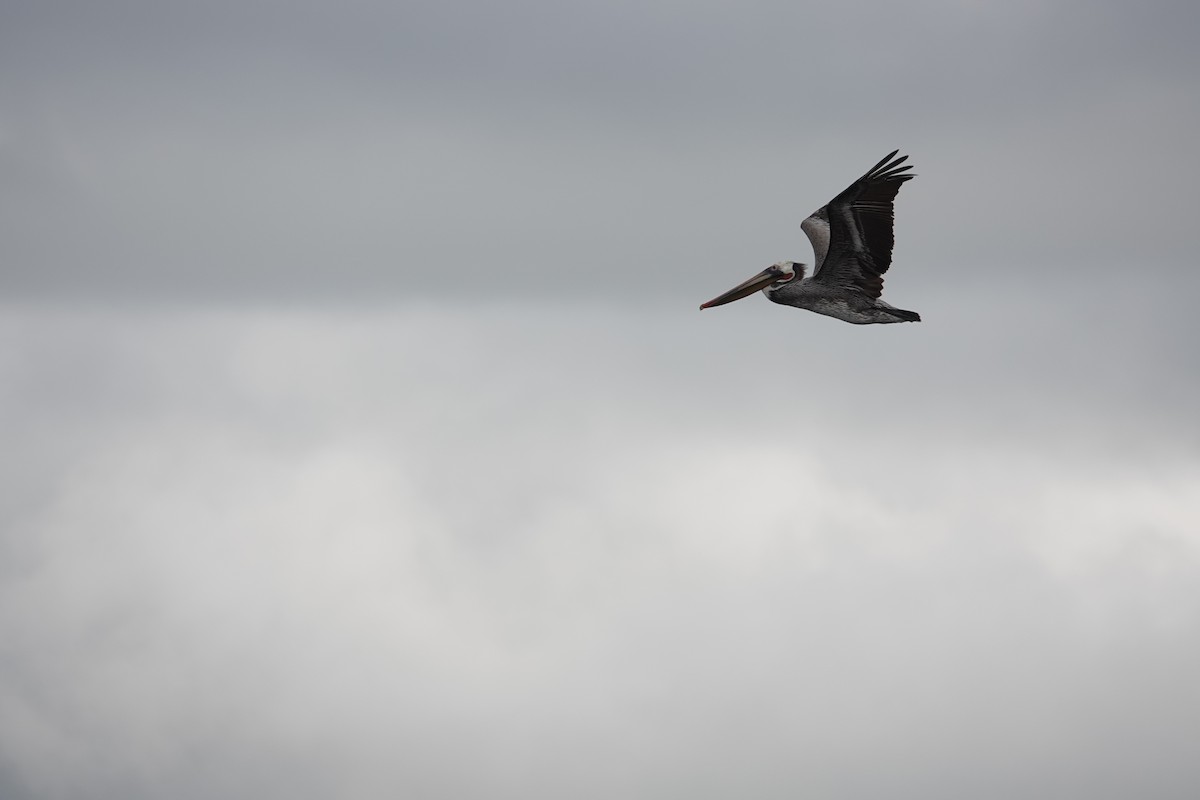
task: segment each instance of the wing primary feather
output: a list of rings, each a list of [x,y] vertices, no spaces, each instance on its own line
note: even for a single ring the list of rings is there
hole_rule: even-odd
[[[899,151],[898,149],[892,151],[867,172],[867,175],[870,175],[892,159]],[[906,156],[900,159],[902,162]]]

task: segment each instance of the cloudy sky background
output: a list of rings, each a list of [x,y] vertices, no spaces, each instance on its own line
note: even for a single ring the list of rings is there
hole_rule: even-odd
[[[4,3],[0,11],[0,794],[6,798],[467,797],[1194,798],[1200,787],[1200,366],[1193,235],[1200,167],[1200,13],[1194,3],[549,3],[217,3]],[[698,304],[778,259],[812,260],[798,222],[896,146],[918,167],[897,201],[897,252],[884,297],[925,317],[920,325],[856,327],[752,299],[700,314]]]

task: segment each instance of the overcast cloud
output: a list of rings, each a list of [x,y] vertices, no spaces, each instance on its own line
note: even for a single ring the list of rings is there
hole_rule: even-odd
[[[0,10],[0,718],[0,795],[7,798],[668,798],[1195,798],[1200,784],[1200,342],[1193,247],[1200,107],[1196,4],[936,2],[808,6],[791,3],[362,3],[5,3]],[[751,299],[700,314],[695,306],[777,259],[812,260],[798,221],[897,146],[918,168],[897,201],[897,251],[885,298],[923,313],[921,325],[857,327]]]

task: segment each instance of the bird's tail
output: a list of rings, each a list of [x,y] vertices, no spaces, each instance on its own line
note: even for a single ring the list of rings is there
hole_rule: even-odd
[[[881,318],[877,321],[884,322],[916,322],[921,320],[920,315],[916,312],[906,310],[897,308],[880,299],[876,299],[875,303],[875,307]]]
[[[921,321],[921,317],[917,312],[894,308],[888,308],[888,313],[898,317],[900,321],[911,322]]]

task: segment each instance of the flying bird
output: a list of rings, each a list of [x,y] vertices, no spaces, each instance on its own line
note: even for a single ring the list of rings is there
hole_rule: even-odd
[[[802,222],[801,227],[811,242],[816,255],[812,277],[805,277],[805,264],[789,261],[779,262],[721,295],[701,305],[701,309],[722,305],[740,299],[760,290],[773,302],[802,308],[856,324],[873,324],[920,321],[919,313],[896,308],[881,300],[884,274],[890,266],[893,246],[893,202],[902,184],[916,176],[907,172],[912,165],[900,166],[908,157],[895,158],[899,150],[892,152],[827,204]]]

